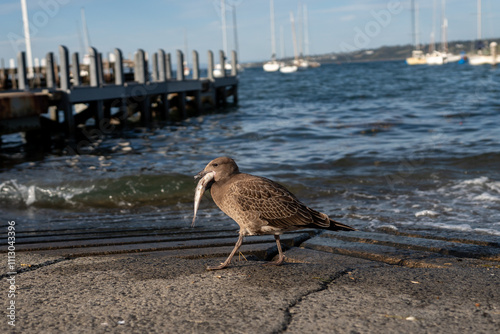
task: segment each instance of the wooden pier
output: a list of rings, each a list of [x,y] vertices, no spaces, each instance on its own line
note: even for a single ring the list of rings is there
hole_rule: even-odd
[[[192,75],[189,79],[184,76],[184,54],[178,49],[176,53],[176,69],[174,78],[172,67],[171,55],[161,49],[148,58],[146,53],[140,49],[136,51],[133,60],[124,60],[121,50],[115,48],[112,61],[104,60],[101,54],[94,48],[89,49],[89,64],[80,64],[78,52],[71,55],[65,46],[59,46],[59,64],[57,64],[53,52],[47,54],[45,68],[34,68],[34,77],[28,78],[25,53],[18,53],[17,69],[0,69],[0,135],[25,131],[28,142],[32,138],[36,140],[41,134],[62,133],[69,142],[74,142],[79,129],[89,125],[106,134],[117,125],[125,125],[133,115],[145,127],[155,119],[166,120],[180,120],[192,115],[199,114],[208,108],[214,108],[225,106],[229,96],[236,105],[238,101],[237,57],[236,52],[232,52],[230,73],[223,72],[219,77],[214,77],[214,56],[212,51],[208,51],[207,77],[201,77],[198,51],[192,51]],[[220,50],[219,57],[221,68],[225,68],[225,54]]]

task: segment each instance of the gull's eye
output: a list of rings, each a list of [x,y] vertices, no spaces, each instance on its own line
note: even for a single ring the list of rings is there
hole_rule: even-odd
[[[213,163],[212,166],[214,167],[218,167],[218,164],[217,163]]]

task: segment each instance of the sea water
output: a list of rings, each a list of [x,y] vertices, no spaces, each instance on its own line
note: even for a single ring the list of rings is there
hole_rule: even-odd
[[[192,218],[195,183],[193,176],[214,158],[225,155],[233,157],[242,171],[270,178],[286,186],[304,202],[344,223],[366,231],[386,229],[403,232],[440,234],[461,233],[466,237],[500,237],[500,71],[489,66],[473,66],[454,64],[439,66],[408,66],[402,62],[327,64],[320,67],[290,74],[266,73],[260,68],[247,69],[239,75],[239,105],[172,124],[159,124],[151,128],[132,127],[119,134],[100,139],[83,155],[66,155],[54,151],[34,158],[15,152],[21,143],[20,135],[4,136],[0,159],[0,214],[2,227],[9,220],[16,220],[16,227],[24,230],[161,228],[166,227],[188,227]],[[215,206],[209,197],[204,196],[197,221],[216,228],[217,221],[228,220]]]

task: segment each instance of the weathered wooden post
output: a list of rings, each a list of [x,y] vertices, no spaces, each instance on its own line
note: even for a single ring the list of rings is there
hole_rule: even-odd
[[[226,106],[227,99],[226,88],[227,87],[223,86],[216,89],[217,93],[217,105],[223,104],[221,105]],[[219,52],[219,56],[221,69],[221,77],[224,78],[226,77],[225,62],[225,56],[224,51],[220,50]]]
[[[237,76],[238,72],[237,54],[236,51],[233,50],[231,53],[231,75],[233,76]]]
[[[140,49],[135,53],[135,65],[134,80],[143,85],[147,84],[147,66],[145,54],[144,50]],[[141,120],[143,124],[149,124],[151,119],[149,97],[147,94],[146,90],[144,87],[145,94],[142,96],[137,96],[135,97],[139,103],[140,107],[141,115]]]
[[[214,67],[214,56],[212,51],[210,49],[208,52],[208,65],[207,72],[208,70],[207,76],[209,80],[213,81],[214,79],[214,73],[213,75]]]
[[[34,76],[33,85],[29,85],[37,88],[41,88],[41,69],[40,62],[38,58],[35,58],[34,61]]]
[[[93,87],[98,87],[101,85],[98,67],[98,54],[97,50],[93,47],[89,47],[89,53],[90,63],[89,68],[90,86]]]
[[[48,89],[53,90],[51,89],[56,89],[55,70],[54,69],[55,65],[54,58],[54,54],[50,51],[46,56],[46,64],[45,68],[46,78],[46,85]],[[59,115],[57,110],[51,109],[50,112],[50,119],[59,123]]]
[[[66,91],[70,89],[70,84],[69,57],[69,53],[67,47],[61,45],[59,46],[60,66],[60,87],[61,89]]]
[[[120,85],[120,86],[124,84],[123,65],[123,57],[122,52],[120,49],[116,48],[114,49],[115,61],[114,67],[115,77],[115,85]]]
[[[166,66],[165,64],[166,72],[166,79],[168,80],[172,79],[172,72],[171,57],[170,53],[167,53],[166,56]]]
[[[72,65],[71,69],[73,78],[73,86],[80,86],[81,84],[80,66],[79,59],[79,54],[76,52],[72,54]]]
[[[492,65],[495,66],[497,65],[497,42],[491,42],[490,45],[490,52],[492,59]]]
[[[7,72],[5,68],[5,65],[3,57],[0,61],[0,88],[5,89],[7,88]]]
[[[152,80],[155,82],[159,80],[159,73],[158,58],[158,54],[156,53],[154,53],[152,57]]]
[[[207,76],[209,80],[210,89],[208,90],[212,93],[210,99],[211,97],[212,104],[213,106],[217,106],[217,90],[214,85],[214,80],[215,82],[214,75],[214,57],[213,53],[210,49],[208,52],[208,56],[207,63],[208,61],[207,70]]]
[[[122,52],[119,48],[115,48],[114,51],[115,60],[114,67],[115,81],[115,85],[119,86],[123,86],[125,82],[124,78],[123,61],[123,56]],[[124,124],[128,117],[126,101],[126,96],[122,96],[117,98],[116,103],[112,101],[112,105],[118,106],[119,110],[119,118],[121,123]]]
[[[177,70],[176,77],[178,81],[182,81],[185,79],[184,74],[184,59],[182,51],[178,50],[176,51],[177,57]]]
[[[199,56],[197,51],[193,49],[192,54],[193,64],[192,79],[197,80],[201,79],[200,78],[199,69]]]
[[[99,82],[101,86],[105,83],[104,79],[103,64],[102,57],[102,53],[98,53],[97,56],[97,68],[98,70]]]
[[[224,51],[220,50],[219,52],[219,56],[221,69],[221,75],[222,77],[226,77],[225,64],[225,56]]]
[[[59,46],[60,62],[60,88],[63,92],[60,100],[57,106],[59,110],[63,110],[64,114],[64,121],[66,126],[66,130],[70,139],[74,139],[75,135],[75,122],[73,112],[73,107],[69,100],[69,95],[71,87],[70,80],[70,74],[69,53],[67,47],[61,45]]]
[[[232,53],[231,57],[232,57],[231,61],[232,66],[231,73],[232,76],[236,77],[238,73],[238,66],[237,55],[236,51],[233,50]],[[236,104],[238,103],[238,85],[236,84],[232,86],[233,103]]]
[[[199,65],[199,56],[197,51],[193,49],[192,54],[193,66],[192,79],[195,80],[200,80]],[[202,109],[201,90],[196,90],[194,93],[195,102],[196,104],[196,108],[198,113],[202,111]]]
[[[100,80],[101,76],[99,74],[99,54],[94,47],[90,47],[89,50],[90,64],[89,68],[90,84],[91,87],[99,87],[103,84]],[[103,100],[98,100],[92,103],[94,108],[96,123],[96,127],[104,119]]]
[[[166,63],[165,52],[163,49],[159,49],[158,52],[158,80],[162,82],[164,82],[166,79]]]
[[[159,49],[158,52],[158,81],[163,82],[167,81],[167,63],[165,51],[163,49]],[[169,118],[169,106],[168,93],[166,92],[160,95],[161,105],[162,103],[161,114],[163,119],[168,120]]]
[[[54,56],[52,52],[49,52],[46,57],[46,70],[45,68],[46,74],[46,82],[47,88],[52,89],[56,88],[55,82],[54,61]]]
[[[140,49],[135,53],[134,75],[134,80],[139,83],[146,83],[146,65],[145,54],[144,50]]]
[[[18,88],[21,90],[29,90],[29,85],[27,79],[26,58],[25,52],[23,51],[18,53],[17,60],[18,65],[17,68],[18,84]]]
[[[176,52],[177,58],[177,64],[176,77],[177,81],[183,81],[185,80],[184,73],[184,58],[183,54],[181,50],[177,50]],[[177,92],[178,100],[178,108],[180,111],[182,119],[184,119],[187,117],[186,112],[186,92],[184,91],[179,91],[181,92]]]

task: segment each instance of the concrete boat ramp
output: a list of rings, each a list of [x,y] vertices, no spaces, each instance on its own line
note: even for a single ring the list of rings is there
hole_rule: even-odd
[[[237,237],[237,229],[233,222],[221,215],[200,223],[194,228],[187,227],[185,219],[174,220],[165,228],[144,228],[116,229],[115,218],[101,219],[101,229],[59,229],[56,222],[43,231],[17,232],[15,248],[15,272],[3,270],[2,278],[7,292],[14,276],[16,289],[15,327],[8,323],[8,318],[1,322],[0,331],[7,333],[27,332],[48,333],[64,332],[101,333],[256,333],[376,333],[454,333],[458,332],[495,333],[500,329],[500,246],[496,237],[486,237],[473,241],[462,234],[448,234],[447,238],[425,233],[405,234],[388,231],[326,232],[307,230],[286,234],[281,238],[286,247],[287,263],[279,267],[261,265],[277,254],[272,236],[246,238],[240,254],[228,269],[210,272],[204,267],[223,261],[233,247]],[[152,221],[160,220],[161,216],[155,213],[144,217]]]

